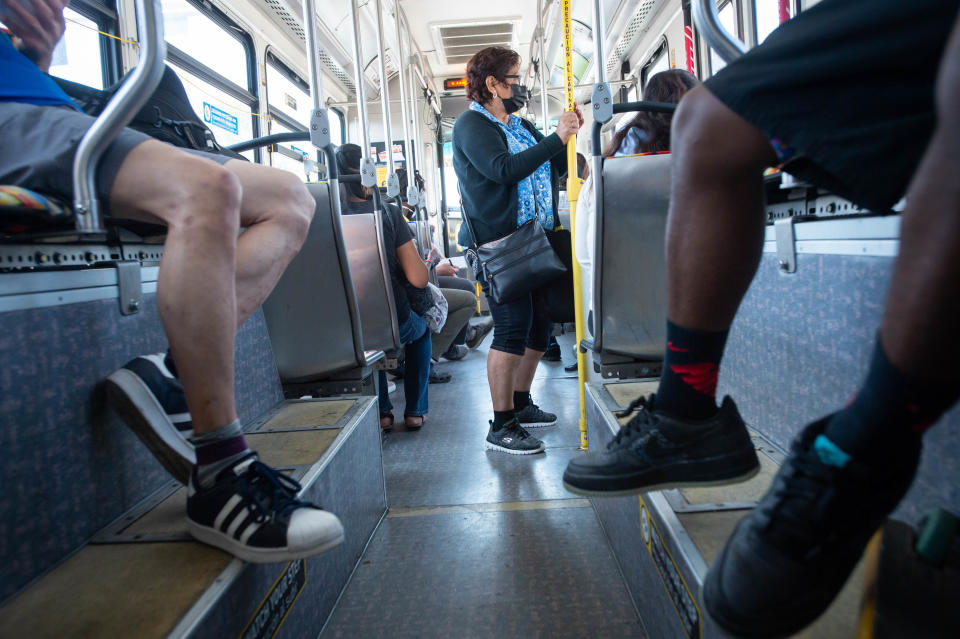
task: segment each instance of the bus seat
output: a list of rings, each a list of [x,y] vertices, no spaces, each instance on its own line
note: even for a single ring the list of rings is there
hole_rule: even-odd
[[[74,215],[72,209],[55,199],[21,187],[0,185],[0,234],[12,234],[32,231],[68,228],[74,228]]]
[[[362,344],[360,318],[343,237],[340,218],[334,214],[329,185],[325,183],[307,185],[316,203],[315,213],[303,247],[287,268],[263,306],[267,326],[281,380],[286,385],[324,380],[339,372],[367,367],[367,361]]]
[[[368,350],[393,351],[401,348],[392,288],[382,231],[373,213],[359,213],[342,216],[341,221],[351,274],[360,314],[364,348]]]
[[[611,374],[604,376],[635,377],[638,365],[649,374],[656,374],[665,347],[666,311],[666,269],[664,248],[666,223],[669,202],[671,155],[652,155],[612,158],[603,163],[603,208],[598,214],[595,253],[597,266],[594,275],[594,350],[599,355],[601,374],[605,359],[611,364]]]

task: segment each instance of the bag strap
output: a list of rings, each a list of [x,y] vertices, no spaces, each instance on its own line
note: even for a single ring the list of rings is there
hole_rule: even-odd
[[[461,204],[461,214],[463,219],[467,226],[467,228],[473,242],[474,247],[478,247],[477,237],[467,214],[461,187],[459,180],[457,186]]]

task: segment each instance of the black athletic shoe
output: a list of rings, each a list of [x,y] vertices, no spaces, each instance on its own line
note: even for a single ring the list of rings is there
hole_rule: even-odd
[[[526,455],[539,453],[545,451],[545,446],[543,442],[529,434],[514,418],[498,431],[493,431],[493,422],[489,421],[490,427],[485,443],[485,449],[499,451],[517,455]]]
[[[464,344],[452,344],[442,356],[444,358],[451,361],[455,361],[463,359],[469,352],[469,348]]]
[[[486,336],[493,328],[493,322],[491,318],[484,318],[484,319],[471,325],[472,331],[472,335],[468,336],[466,343],[469,349],[473,349],[480,345]]]
[[[573,493],[590,496],[608,496],[629,495],[675,487],[734,483],[748,479],[759,471],[759,462],[745,425],[732,399],[726,396],[717,414],[708,420],[690,422],[674,418],[655,408],[655,396],[634,401],[621,417],[639,408],[639,412],[620,430],[604,451],[586,454],[570,460],[563,477],[565,487]]]
[[[258,461],[257,454],[252,452],[218,474],[214,485],[207,489],[197,488],[195,474],[191,476],[187,506],[188,531],[198,540],[222,549],[239,558],[254,563],[284,562],[316,555],[338,546],[344,540],[344,530],[338,518],[308,502],[300,501],[296,496],[302,486],[291,478]]]
[[[192,434],[192,425],[185,401],[182,385],[169,371],[163,361],[164,353],[135,358],[110,375],[105,383],[107,401],[111,407],[127,424],[144,443],[167,470],[180,482],[186,484],[195,463],[194,447],[186,438]]]
[[[560,346],[554,337],[542,356],[542,361],[555,362],[562,361],[562,355]]]
[[[531,403],[524,408],[515,412],[515,417],[522,426],[529,428],[555,425],[557,419],[557,415],[542,410],[535,404]]]
[[[808,426],[792,445],[791,455],[778,472],[769,491],[754,510],[738,526],[709,570],[703,588],[703,599],[708,612],[717,624],[738,637],[778,637],[792,635],[816,619],[828,606],[845,583],[873,533],[901,499],[912,481],[919,459],[920,447],[902,451],[902,464],[873,470],[851,459],[822,436],[827,418]]]

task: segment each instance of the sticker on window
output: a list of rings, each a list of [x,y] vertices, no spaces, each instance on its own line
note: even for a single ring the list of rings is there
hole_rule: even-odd
[[[204,101],[203,106],[203,111],[204,121],[234,134],[238,134],[238,118],[231,114]]]
[[[285,93],[284,98],[285,104],[290,108],[296,110],[297,108],[297,103],[294,97],[290,95]]]

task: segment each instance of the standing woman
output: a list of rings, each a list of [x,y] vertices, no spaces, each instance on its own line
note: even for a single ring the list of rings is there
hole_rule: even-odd
[[[545,137],[529,122],[513,114],[526,105],[527,88],[519,84],[520,56],[514,51],[501,47],[488,47],[476,53],[467,63],[467,98],[471,101],[468,110],[459,116],[453,130],[453,160],[460,187],[463,208],[477,237],[468,239],[461,237],[461,245],[482,244],[508,235],[534,217],[547,231],[556,228],[559,177],[565,172],[565,145],[570,136],[578,131],[583,121],[579,111],[562,113],[556,132]],[[494,335],[487,362],[487,370],[494,411],[485,447],[513,454],[532,454],[544,451],[544,443],[531,436],[523,427],[549,425],[556,422],[556,415],[540,410],[530,397],[530,390],[537,366],[548,344],[550,323],[542,312],[536,312],[537,291],[498,304],[491,298],[485,282],[478,276],[485,290],[494,324]]]

